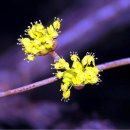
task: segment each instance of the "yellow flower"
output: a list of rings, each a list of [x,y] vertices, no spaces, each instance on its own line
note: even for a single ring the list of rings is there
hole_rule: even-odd
[[[73,61],[80,61],[80,59],[78,55],[79,54],[72,52],[74,53],[70,52],[70,59]]]
[[[63,73],[65,72],[58,71],[56,74],[56,76],[60,79],[63,77]]]
[[[32,26],[32,27],[28,29],[27,30],[28,35],[32,38],[35,39],[37,37],[43,37],[41,36],[45,34],[45,30],[43,25],[41,23],[37,23],[37,22],[33,25]]]
[[[52,66],[56,67],[54,68],[58,70],[59,69],[67,69],[65,70],[69,69],[69,63],[68,63],[62,58],[61,58],[57,61],[59,62],[57,62]]]
[[[66,84],[61,84],[61,89],[60,90],[64,92],[67,91],[69,86]]]
[[[95,65],[95,60],[93,52],[92,54],[88,53],[87,54],[82,60],[82,64],[83,66],[87,65],[91,65],[91,63],[94,67]]]
[[[63,91],[63,95],[62,93],[63,98],[61,99],[65,99],[63,100],[67,102],[69,100],[70,94],[70,89],[66,91]]]
[[[33,61],[35,59],[34,55],[28,55],[27,58],[28,61]]]
[[[61,26],[61,22],[62,20],[58,18],[55,18],[55,21],[53,23],[53,27],[57,30],[59,30]]]
[[[70,58],[73,63],[72,62],[71,68],[69,64],[69,63],[64,60],[66,59],[61,58],[55,63],[53,65],[56,70],[58,70],[56,74],[56,76],[60,79],[62,79],[61,89],[59,89],[63,92],[62,96],[64,96],[61,98],[65,100],[63,101],[68,101],[70,96],[71,85],[72,86],[82,86],[88,84],[92,84],[90,85],[96,84],[100,81],[99,76],[99,70],[95,65],[95,61],[94,54],[90,53],[87,53],[87,55],[83,57],[84,58],[80,61],[78,54],[73,52],[73,53],[70,54]],[[61,70],[63,71],[58,71]]]
[[[33,23],[30,23],[33,25],[24,31],[28,32],[27,33],[28,37],[21,37],[19,40],[20,44],[22,45],[23,49],[27,56],[31,54],[31,57],[33,54],[33,58],[34,57],[42,55],[45,55],[49,53],[51,51],[55,49],[56,45],[55,40],[58,36],[59,34],[59,30],[61,26],[61,20],[58,18],[57,17],[51,25],[50,23],[50,26],[46,28],[42,25],[41,21]],[[36,58],[31,59],[27,57],[26,59],[32,61]]]
[[[53,38],[57,38],[58,37],[58,33],[51,24],[48,28],[47,26],[47,31],[49,35]]]

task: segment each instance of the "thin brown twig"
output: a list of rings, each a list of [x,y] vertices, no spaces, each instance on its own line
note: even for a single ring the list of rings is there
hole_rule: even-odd
[[[53,77],[52,77],[45,79],[41,81],[36,82],[32,84],[27,85],[22,87],[10,90],[8,90],[4,92],[0,92],[0,97],[4,97],[6,96],[13,95],[27,91],[35,88],[49,84],[54,82],[58,80],[59,79],[55,76]],[[98,65],[97,66],[100,71],[109,69],[117,67],[126,65],[130,64],[130,58],[125,58],[123,59],[117,60],[105,63]]]
[[[54,58],[54,62],[58,61],[60,58],[60,56],[54,51],[53,51],[49,52],[49,53],[52,58]]]
[[[0,97],[3,97],[16,94],[31,90],[31,89],[38,88],[38,87],[52,83],[58,80],[59,79],[55,76],[53,77],[52,77],[39,81],[25,86],[18,88],[10,90],[8,90],[4,92],[0,92]]]
[[[100,71],[103,70],[105,70],[117,67],[126,65],[130,64],[130,58],[123,58],[125,59],[121,59],[109,62],[98,65],[97,66]]]

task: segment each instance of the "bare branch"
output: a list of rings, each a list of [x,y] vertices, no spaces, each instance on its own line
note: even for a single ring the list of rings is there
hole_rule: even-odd
[[[54,82],[58,80],[59,79],[55,76],[53,77],[51,77],[47,79],[33,83],[34,84],[31,84],[18,88],[10,90],[8,90],[4,92],[0,92],[0,97],[4,97],[6,96],[13,95],[27,91],[35,88],[49,84]],[[130,58],[126,58],[118,60],[117,60],[101,64],[102,65],[97,65],[97,66],[100,71],[109,69],[117,67],[126,65],[130,64]],[[57,53],[53,52],[54,55]]]
[[[53,77],[52,77],[45,79],[41,81],[36,82],[22,87],[10,90],[8,90],[4,92],[0,92],[0,97],[3,97],[16,94],[24,92],[32,89],[37,88],[41,86],[49,84],[54,82],[58,80],[59,79],[55,76]]]
[[[97,66],[99,70],[105,70],[117,67],[126,65],[130,64],[130,58],[125,58],[123,59],[117,60],[105,63],[98,65]]]

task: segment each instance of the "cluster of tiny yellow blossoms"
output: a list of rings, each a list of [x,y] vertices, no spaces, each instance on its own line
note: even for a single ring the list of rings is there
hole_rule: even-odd
[[[57,71],[56,76],[60,79],[62,79],[62,82],[60,91],[62,91],[62,99],[60,100],[68,101],[71,93],[70,90],[73,87],[71,86],[75,86],[80,87],[81,85],[92,84],[98,84],[96,83],[100,82],[99,74],[99,70],[95,65],[95,58],[93,53],[87,53],[81,61],[78,55],[79,54],[72,52],[74,53],[70,53],[70,58],[72,62],[73,62],[71,68],[69,64],[69,63],[64,60],[66,59],[61,58],[56,62],[53,64],[52,65]]]
[[[46,28],[42,25],[41,21],[37,22],[37,21],[33,24],[32,22],[31,24],[32,26],[30,27],[29,25],[28,29],[25,30],[27,36],[26,37],[22,37],[17,40],[21,43],[17,43],[21,45],[22,45],[23,48],[22,49],[25,53],[27,55],[26,59],[29,61],[33,61],[35,58],[35,56],[45,55],[47,54],[54,49],[55,49],[56,45],[56,41],[55,40],[58,36],[60,31],[59,30],[61,26],[61,19],[57,18],[55,18],[53,23],[48,27]]]

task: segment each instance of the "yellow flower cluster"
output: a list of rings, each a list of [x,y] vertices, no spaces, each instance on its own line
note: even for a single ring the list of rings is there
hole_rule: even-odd
[[[24,31],[26,32],[28,36],[23,38],[22,36],[20,39],[18,39],[20,43],[17,44],[23,45],[22,46],[24,51],[27,56],[26,59],[29,61],[33,61],[35,58],[35,56],[45,55],[47,54],[54,49],[55,49],[56,45],[56,41],[54,40],[58,37],[60,26],[61,28],[61,19],[57,18],[55,18],[53,23],[48,27],[46,28],[42,25],[41,21],[33,23],[30,24],[32,24],[31,28],[30,26]]]
[[[96,84],[100,81],[99,76],[99,70],[95,65],[95,61],[94,54],[90,53],[87,53],[81,61],[78,55],[78,54],[73,52],[73,53],[70,54],[70,58],[72,62],[73,62],[71,68],[69,64],[69,63],[64,60],[66,59],[60,58],[56,63],[52,64],[57,71],[56,76],[60,79],[62,79],[62,82],[60,92],[61,90],[63,92],[62,97],[63,95],[62,100],[67,101],[69,100],[70,94],[70,90],[72,86],[75,86],[80,87],[81,85],[92,84]]]

